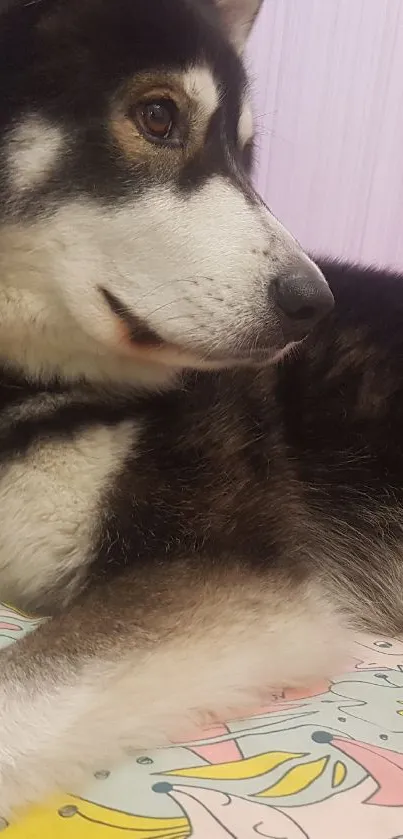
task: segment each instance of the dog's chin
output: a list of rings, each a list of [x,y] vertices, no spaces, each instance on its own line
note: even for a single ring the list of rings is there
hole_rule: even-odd
[[[119,354],[142,365],[158,365],[175,371],[188,368],[196,370],[216,370],[225,368],[248,367],[260,367],[275,363],[283,359],[295,344],[285,334],[279,323],[272,324],[271,328],[263,331],[261,327],[255,333],[251,330],[249,335],[232,335],[228,344],[223,340],[218,347],[216,339],[212,339],[211,344],[205,339],[201,345],[194,341],[183,341],[180,334],[169,338],[160,334],[148,321],[140,318],[113,293],[100,285],[97,291],[112,322],[112,343]]]
[[[205,351],[199,349],[182,346],[178,343],[161,342],[158,346],[140,344],[133,341],[125,342],[123,350],[125,357],[130,356],[134,363],[149,364],[157,364],[174,370],[191,369],[203,371],[242,367],[263,367],[280,362],[292,352],[297,347],[297,342],[290,342],[278,347],[257,348],[245,349],[241,352],[231,349],[223,349],[220,353]]]
[[[261,367],[279,362],[296,346],[296,342],[288,340],[280,326],[271,330],[271,334],[250,334],[245,340],[245,335],[234,336],[230,344],[226,345],[223,341],[218,349],[215,340],[210,347],[207,340],[201,346],[194,342],[183,342],[180,334],[169,339],[160,335],[146,322],[135,315],[113,294],[100,286],[99,291],[113,321],[113,327],[108,344],[121,356],[143,366],[156,365],[173,370],[193,369],[198,370],[214,370],[241,367]]]

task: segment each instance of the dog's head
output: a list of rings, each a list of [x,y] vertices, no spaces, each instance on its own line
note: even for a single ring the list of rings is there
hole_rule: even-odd
[[[323,276],[257,196],[249,181],[253,144],[253,125],[247,83],[240,55],[260,0],[102,0],[0,0],[0,283],[4,296],[0,318],[0,352],[7,355],[4,335],[17,334],[27,364],[86,374],[113,370],[113,377],[143,365],[200,367],[276,358],[290,342],[301,338],[333,302]],[[19,326],[12,325],[17,302]]]

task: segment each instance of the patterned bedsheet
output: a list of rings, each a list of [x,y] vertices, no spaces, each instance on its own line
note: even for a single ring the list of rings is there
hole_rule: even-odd
[[[348,671],[338,679],[300,692],[292,690],[268,697],[267,705],[245,718],[204,730],[193,742],[143,754],[132,754],[123,767],[113,771],[100,766],[80,798],[69,792],[32,811],[16,823],[8,824],[0,818],[0,828],[6,839],[164,839],[360,839],[403,839],[403,640],[359,636]],[[0,647],[12,642],[35,627],[36,621],[0,605]]]

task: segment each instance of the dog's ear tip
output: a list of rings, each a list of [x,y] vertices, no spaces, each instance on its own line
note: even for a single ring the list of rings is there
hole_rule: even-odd
[[[240,53],[242,51],[246,41],[263,1],[264,0],[215,0],[223,19],[225,25],[232,41]]]

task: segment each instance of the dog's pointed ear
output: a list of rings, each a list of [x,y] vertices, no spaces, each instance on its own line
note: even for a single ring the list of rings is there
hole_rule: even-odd
[[[242,52],[247,38],[260,8],[262,4],[263,0],[215,0],[231,39],[239,52]]]

